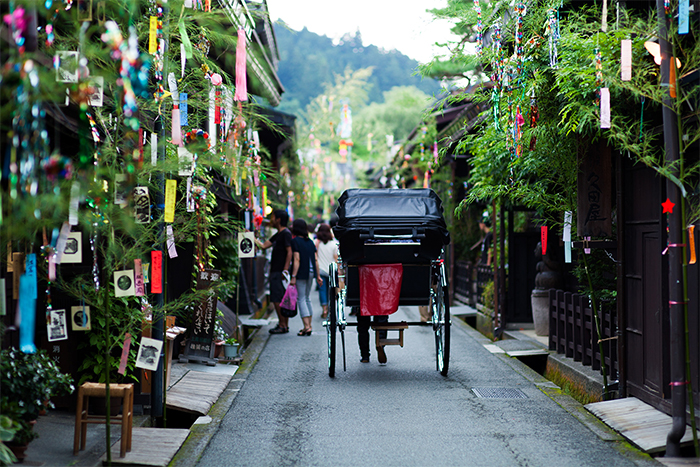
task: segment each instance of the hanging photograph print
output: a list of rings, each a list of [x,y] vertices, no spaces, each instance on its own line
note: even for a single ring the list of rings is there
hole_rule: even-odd
[[[104,77],[91,77],[90,80],[89,85],[92,91],[88,96],[88,105],[95,107],[103,107],[104,85]]]
[[[61,260],[61,264],[68,263],[82,263],[82,236],[81,232],[70,232],[67,237]]]
[[[143,337],[140,343],[135,366],[147,370],[155,371],[157,368],[163,343],[162,341],[145,337]]]
[[[254,232],[242,232],[238,234],[238,250],[239,258],[252,258],[255,256],[254,241]]]
[[[47,326],[48,341],[50,342],[68,339],[67,330],[66,314],[65,310],[51,310],[49,314],[49,319]]]
[[[132,268],[131,270],[115,271],[114,275],[115,297],[131,296],[135,295],[135,290],[134,271]]]
[[[178,175],[183,176],[190,176],[193,174],[194,166],[194,155],[184,147],[177,147],[178,151],[179,165]]]
[[[56,71],[56,81],[67,83],[78,83],[79,65],[79,53],[76,51],[58,51],[55,56],[54,60]]]
[[[137,186],[134,190],[135,218],[137,223],[150,223],[151,215],[149,190],[147,187]]]
[[[127,178],[126,174],[115,174],[115,186],[114,203],[123,207],[127,205],[128,191],[126,187],[127,182]]]
[[[90,311],[89,306],[72,306],[71,309],[71,315],[72,331],[87,331],[91,330]]]

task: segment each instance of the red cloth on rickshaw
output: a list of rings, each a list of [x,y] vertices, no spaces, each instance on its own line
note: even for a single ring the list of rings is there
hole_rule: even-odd
[[[359,265],[360,291],[360,316],[366,316],[389,315],[397,311],[399,303],[403,272],[403,266],[400,262],[396,264],[373,264]]]

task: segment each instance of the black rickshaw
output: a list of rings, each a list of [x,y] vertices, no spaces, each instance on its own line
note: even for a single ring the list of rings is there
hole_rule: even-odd
[[[345,307],[357,307],[360,313],[375,314],[372,307],[384,307],[383,315],[396,312],[399,306],[429,306],[431,319],[426,322],[392,322],[373,324],[377,345],[403,345],[403,330],[411,326],[431,326],[435,334],[437,370],[445,377],[448,371],[450,340],[450,323],[448,285],[445,263],[445,248],[451,241],[444,219],[441,200],[432,189],[348,189],[339,197],[337,210],[338,222],[333,231],[339,243],[339,261],[330,266],[329,316],[324,325],[327,329],[329,377],[335,377],[337,331],[340,333],[343,353],[343,368],[346,369],[344,331],[347,326],[357,326],[357,322],[347,322]],[[379,331],[398,331],[399,339],[380,337]],[[379,287],[373,277],[381,282]]]

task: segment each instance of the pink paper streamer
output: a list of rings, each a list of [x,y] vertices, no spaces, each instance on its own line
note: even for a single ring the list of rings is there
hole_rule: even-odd
[[[179,108],[172,108],[172,128],[171,132],[172,136],[172,143],[180,146],[182,145],[181,132],[181,128],[180,123],[181,121]]]
[[[235,85],[235,90],[234,101],[247,101],[246,63],[246,37],[245,32],[242,28],[238,30],[238,38],[236,54],[236,65],[235,70],[236,74]]]
[[[118,371],[119,374],[124,375],[126,368],[130,347],[131,341],[131,335],[127,332],[125,338],[120,361],[120,365]]]

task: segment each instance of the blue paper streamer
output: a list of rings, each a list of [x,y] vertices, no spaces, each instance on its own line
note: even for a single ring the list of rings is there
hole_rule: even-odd
[[[680,0],[679,5],[679,13],[678,34],[688,34],[689,30],[689,0]]]
[[[187,93],[180,93],[180,121],[181,127],[188,126],[188,105],[187,100],[188,96]]]
[[[32,277],[25,273],[20,276],[19,287],[20,285],[18,306],[19,308],[20,322],[19,326],[20,332],[20,350],[25,353],[35,353],[37,349],[34,343],[35,325],[36,298],[32,298],[32,289],[36,289],[36,277],[34,277],[32,285]]]
[[[28,276],[29,280],[27,292],[30,294],[30,298],[35,300],[38,298],[37,281],[37,271],[36,254],[32,254],[27,255],[25,266],[25,275]]]

